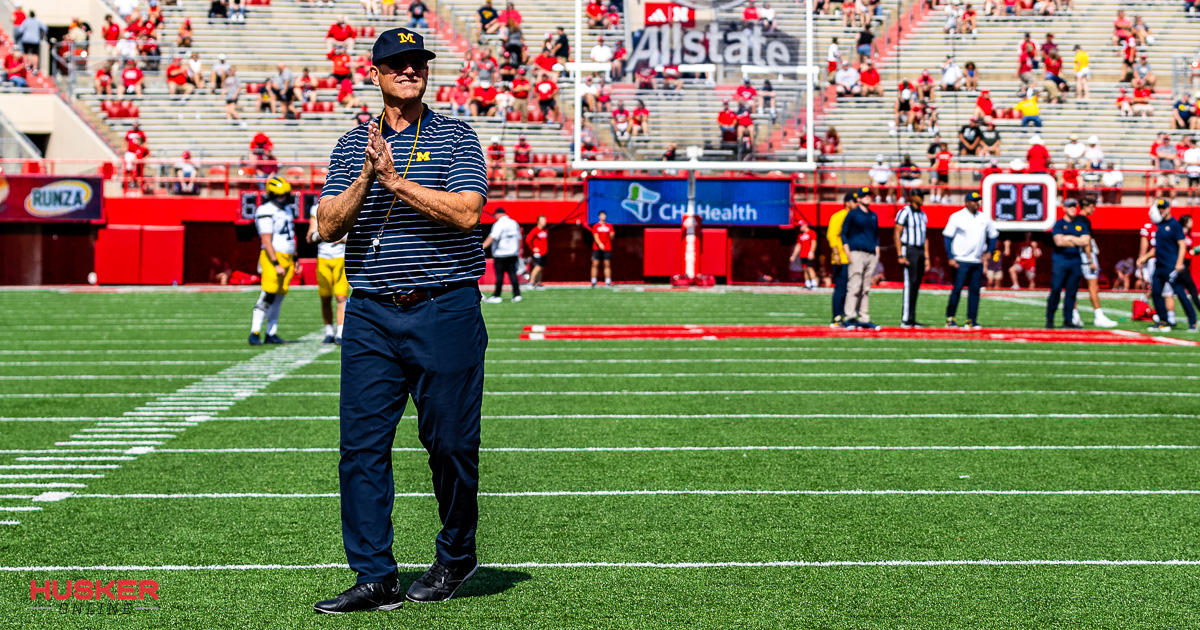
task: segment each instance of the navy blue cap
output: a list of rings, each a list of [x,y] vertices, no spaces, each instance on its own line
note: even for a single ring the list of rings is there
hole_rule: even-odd
[[[980,201],[982,197],[980,193],[975,191],[968,193],[965,197],[965,201]]]
[[[1156,207],[1160,209],[1164,209],[1170,207],[1170,202],[1165,199],[1159,199],[1156,203]]]
[[[856,201],[858,198],[858,192],[849,192],[844,195],[843,201],[846,202]]]
[[[416,51],[422,59],[430,60],[436,57],[435,53],[425,48],[422,34],[403,28],[396,28],[382,32],[372,47],[372,62],[377,63],[382,60],[399,55]]]

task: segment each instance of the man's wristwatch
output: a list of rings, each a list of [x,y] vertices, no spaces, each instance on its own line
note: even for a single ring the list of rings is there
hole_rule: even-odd
[[[274,260],[272,261],[269,262],[273,265],[271,266],[280,266],[279,262],[276,260]]]

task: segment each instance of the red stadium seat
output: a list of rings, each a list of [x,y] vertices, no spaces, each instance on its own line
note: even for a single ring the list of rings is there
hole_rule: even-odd
[[[286,169],[284,176],[294,187],[297,187],[300,182],[305,182],[308,178],[307,171],[303,168],[298,166],[294,166]]]
[[[317,107],[320,103],[307,102],[302,105],[302,112],[307,113],[311,113],[317,111]]]
[[[542,196],[546,192],[552,193],[560,186],[559,174],[554,168],[542,168],[537,173],[537,180],[536,187],[538,196]]]
[[[549,160],[548,155],[544,154],[532,154],[532,164],[547,164]]]
[[[568,156],[564,154],[555,154],[550,156],[550,163],[555,164],[565,164],[568,160]]]
[[[544,122],[545,119],[540,109],[530,109],[528,112],[528,116],[527,120],[531,123],[539,123]]]
[[[246,2],[247,6],[268,6],[271,4],[271,0],[247,0]]]
[[[507,113],[506,118],[507,122],[512,122],[517,123],[522,122],[522,116],[519,111],[514,110]]]
[[[258,94],[262,87],[263,83],[246,83],[246,94]]]
[[[366,26],[362,28],[361,35],[362,38],[374,38],[376,35],[376,29],[372,26]]]
[[[317,80],[316,85],[318,89],[337,89],[338,83],[335,78],[330,76],[331,77],[324,77]]]
[[[327,113],[330,113],[334,111],[335,105],[333,102],[327,102],[319,102],[318,104],[320,107],[319,111]]]
[[[446,102],[450,101],[451,86],[439,86],[436,96],[436,102]]]

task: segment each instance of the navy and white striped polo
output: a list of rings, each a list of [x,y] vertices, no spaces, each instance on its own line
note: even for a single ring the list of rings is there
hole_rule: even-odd
[[[346,243],[345,265],[347,277],[354,290],[377,294],[386,294],[438,287],[453,283],[477,281],[483,274],[485,263],[479,229],[468,233],[435,222],[423,216],[375,182],[364,201],[363,207]],[[426,107],[420,122],[420,135],[414,153],[413,146],[418,127],[413,123],[398,133],[376,118],[392,151],[396,172],[403,175],[411,153],[412,161],[406,178],[427,188],[451,192],[474,192],[487,197],[486,167],[478,135],[466,123],[434,112]],[[368,135],[368,124],[362,124],[343,136],[338,142],[330,158],[330,169],[321,196],[336,196],[348,188],[361,172]],[[371,246],[377,234],[381,238],[378,250]]]

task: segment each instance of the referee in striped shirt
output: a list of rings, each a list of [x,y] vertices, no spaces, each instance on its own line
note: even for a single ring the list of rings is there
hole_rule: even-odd
[[[480,236],[476,231],[487,195],[485,162],[477,134],[462,121],[435,113],[423,104],[433,53],[425,49],[421,34],[400,28],[383,31],[373,47],[370,81],[381,89],[384,105],[382,115],[354,128],[336,143],[317,213],[319,234],[328,243],[346,236],[346,273],[353,290],[346,307],[341,363],[339,475],[343,541],[350,567],[358,574],[356,584],[337,597],[315,604],[316,612],[332,613],[399,608],[405,600],[423,602],[449,599],[462,582],[475,573],[479,439],[487,336],[479,305],[481,296],[477,284],[485,265]],[[418,409],[417,434],[427,451],[442,528],[436,537],[436,563],[407,589],[400,585],[392,550],[394,489],[391,460],[393,441],[409,395]]]
[[[895,219],[894,234],[894,241],[904,275],[901,328],[921,328],[925,326],[916,320],[916,308],[919,290],[924,274],[929,268],[928,244],[926,238],[928,217],[922,208],[923,204],[924,192],[917,187],[908,192],[908,204],[900,210]]]

